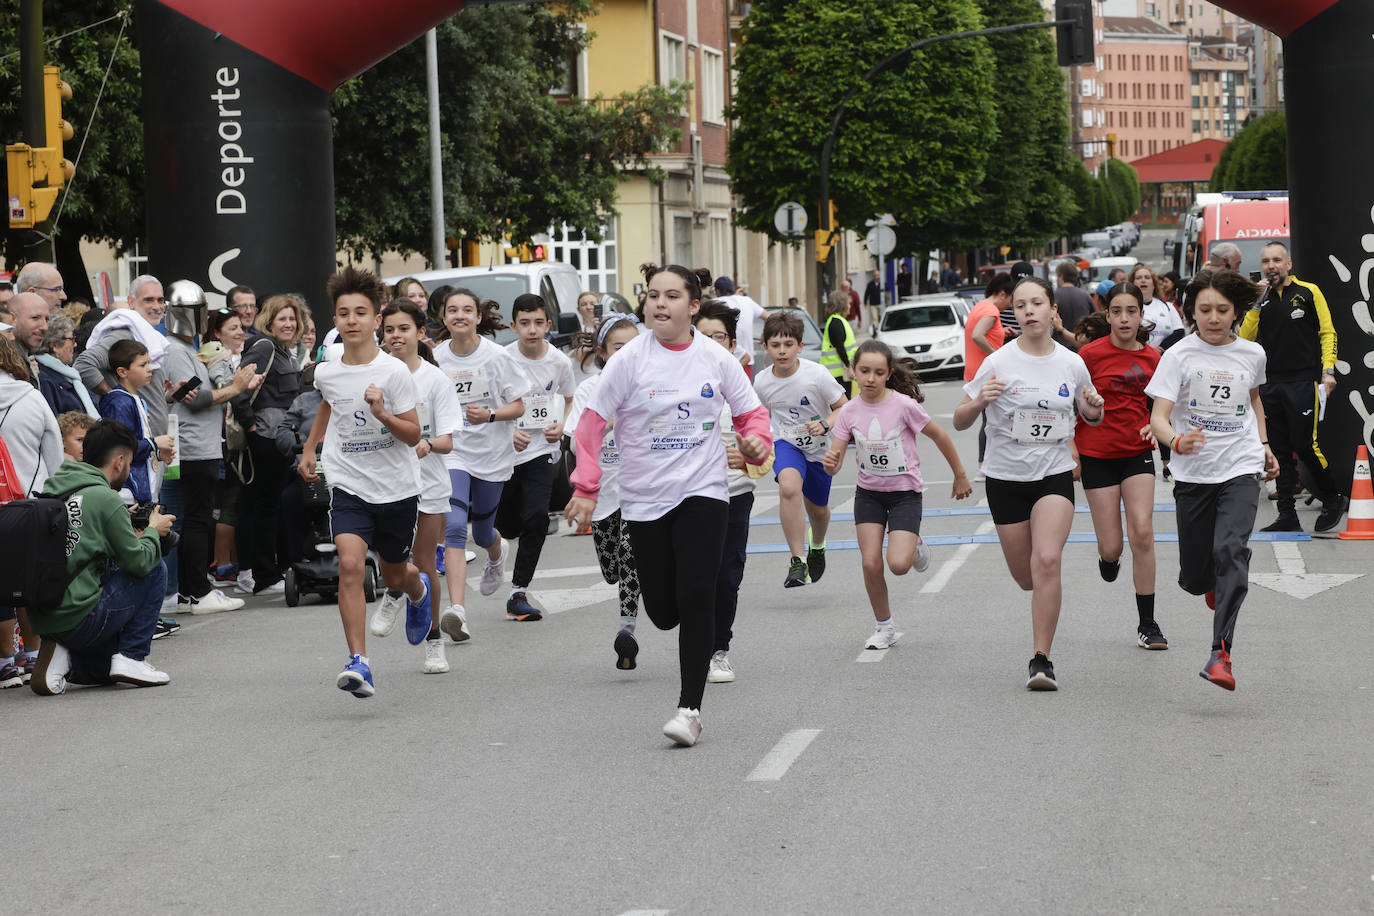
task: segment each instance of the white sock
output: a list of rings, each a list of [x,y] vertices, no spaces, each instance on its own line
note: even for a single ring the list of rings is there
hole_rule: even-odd
[[[876,624],[875,629],[883,630],[884,629],[891,629],[895,626],[893,620],[890,616],[888,619],[877,621]]]

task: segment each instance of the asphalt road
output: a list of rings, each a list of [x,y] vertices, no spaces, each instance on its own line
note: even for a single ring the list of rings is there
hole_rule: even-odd
[[[1010,582],[996,544],[948,541],[992,529],[987,515],[928,515],[923,531],[936,545],[931,570],[891,584],[901,641],[885,653],[860,648],[872,627],[848,520],[834,524],[829,571],[820,583],[786,591],[773,484],[761,487],[731,657],[740,680],[708,687],[700,745],[678,750],[659,734],[677,699],[676,637],[643,626],[639,669],[617,672],[611,647],[618,611],[595,571],[590,538],[551,537],[533,593],[552,612],[540,623],[508,623],[497,599],[472,598],[473,641],[448,650],[451,674],[422,675],[422,652],[397,635],[370,644],[378,696],[360,701],[332,686],[346,653],[334,607],[259,599],[240,612],[185,619],[182,632],[154,644],[153,660],[173,676],[163,689],[95,688],[42,699],[23,689],[0,693],[9,747],[5,800],[12,826],[3,855],[10,903],[34,912],[171,913],[1227,913],[1366,912],[1374,910],[1373,675],[1357,649],[1368,622],[1371,588],[1370,567],[1367,542],[1253,542],[1255,583],[1239,620],[1234,694],[1199,679],[1210,641],[1210,612],[1177,589],[1173,512],[1159,511],[1159,620],[1171,644],[1165,653],[1137,649],[1129,568],[1111,586],[1098,579],[1088,515],[1078,514],[1065,556],[1065,603],[1054,654],[1061,690],[1034,694],[1023,689],[1031,645],[1027,596]],[[925,448],[928,510],[950,509],[950,475],[934,449]],[[929,386],[927,407],[946,428],[959,390],[946,382]],[[852,498],[853,462],[836,481],[837,512]],[[964,432],[955,437],[971,468],[976,439]]]

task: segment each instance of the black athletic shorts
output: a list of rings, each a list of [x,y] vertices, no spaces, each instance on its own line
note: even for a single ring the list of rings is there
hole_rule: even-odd
[[[1118,458],[1099,458],[1080,454],[1081,468],[1081,483],[1085,490],[1119,486],[1125,478],[1137,475],[1155,476],[1155,468],[1153,460],[1153,450],[1146,450],[1136,455]]]
[[[922,512],[922,494],[911,490],[889,491],[872,491],[859,486],[855,491],[853,515],[855,524],[871,523],[883,525],[887,531],[904,531],[919,534]]]
[[[1072,471],[1065,471],[1040,480],[1028,481],[1009,481],[986,477],[985,490],[994,523],[999,525],[1012,524],[1029,521],[1033,505],[1044,496],[1061,495],[1072,504],[1074,497]]]
[[[331,489],[330,522],[332,538],[347,534],[358,535],[387,563],[403,563],[410,559],[416,528],[418,509],[418,498],[414,496],[388,504],[371,504],[336,486]]]

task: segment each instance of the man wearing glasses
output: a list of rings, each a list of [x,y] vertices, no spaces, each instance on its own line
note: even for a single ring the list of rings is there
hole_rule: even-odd
[[[36,294],[46,302],[50,313],[55,315],[60,309],[67,298],[62,277],[53,263],[33,262],[22,267],[14,285],[18,293],[30,292]]]
[[[109,348],[120,339],[135,339],[147,346],[152,372],[151,382],[139,389],[139,396],[144,402],[150,429],[154,437],[167,434],[167,378],[162,364],[167,348],[167,340],[155,327],[161,322],[165,308],[165,299],[162,285],[158,279],[149,275],[141,275],[132,281],[128,297],[131,308],[111,310],[93,329],[85,350],[75,358],[74,365],[86,386],[98,396],[109,391],[118,383],[109,366]]]

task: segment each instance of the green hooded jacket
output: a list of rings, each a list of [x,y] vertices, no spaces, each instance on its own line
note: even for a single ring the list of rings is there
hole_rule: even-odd
[[[140,535],[134,532],[129,513],[122,499],[110,485],[102,470],[91,465],[66,459],[44,485],[43,494],[54,495],[76,491],[66,498],[68,524],[66,571],[70,581],[58,606],[50,609],[29,609],[30,622],[40,636],[64,634],[74,628],[94,609],[102,594],[102,580],[109,571],[120,569],[135,577],[147,576],[162,559],[157,532],[150,527]]]

